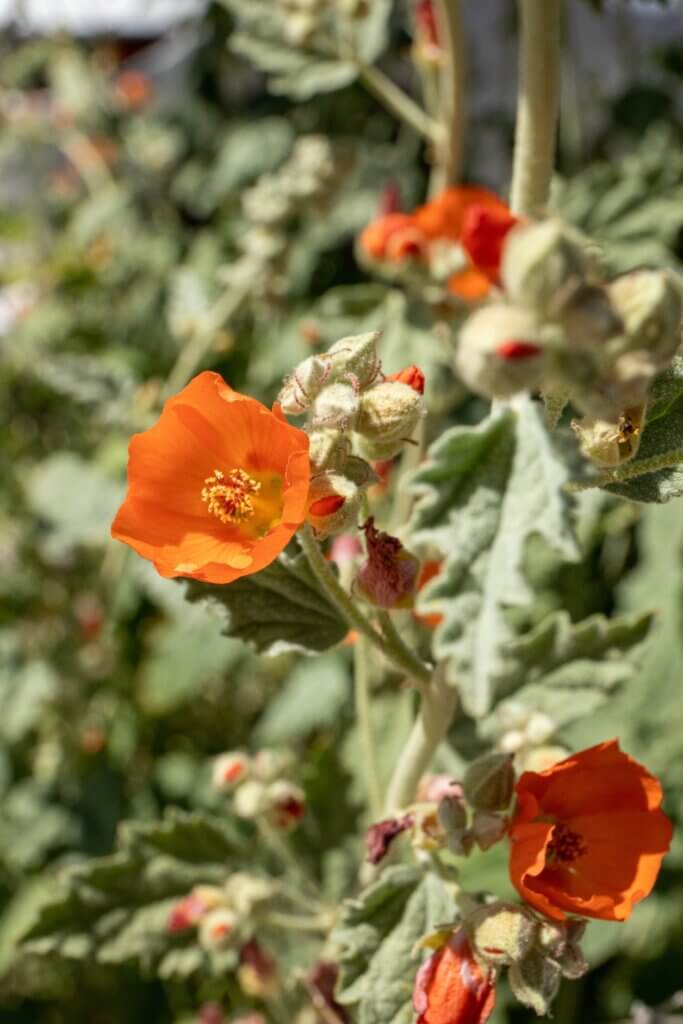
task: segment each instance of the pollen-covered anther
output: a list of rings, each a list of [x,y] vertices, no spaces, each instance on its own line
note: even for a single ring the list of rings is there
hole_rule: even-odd
[[[565,825],[561,823],[556,825],[546,852],[546,859],[551,862],[558,861],[565,864],[573,862],[587,853],[588,849],[581,835],[575,832]]]
[[[223,523],[240,523],[249,519],[254,513],[253,496],[259,492],[261,484],[255,480],[243,469],[233,469],[227,475],[216,468],[212,475],[205,479],[205,485],[201,492],[201,497],[208,507],[208,512],[215,516]]]

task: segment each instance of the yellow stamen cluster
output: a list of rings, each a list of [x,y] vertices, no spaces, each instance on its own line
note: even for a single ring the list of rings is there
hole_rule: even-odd
[[[254,508],[252,497],[259,492],[261,485],[242,469],[231,470],[227,475],[216,468],[212,475],[204,481],[205,485],[201,493],[202,500],[207,504],[209,513],[217,517],[222,523],[229,524],[241,523],[253,516]]]

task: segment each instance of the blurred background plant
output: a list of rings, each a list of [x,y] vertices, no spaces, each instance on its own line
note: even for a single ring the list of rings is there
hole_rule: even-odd
[[[351,690],[351,646],[339,646],[313,662],[290,648],[262,656],[247,644],[249,623],[225,637],[221,610],[185,600],[182,586],[164,580],[109,539],[109,525],[123,492],[128,437],[153,422],[162,401],[201,367],[216,369],[236,388],[271,402],[290,368],[344,334],[383,329],[381,352],[386,373],[417,362],[426,375],[431,430],[479,421],[485,406],[453,379],[440,311],[394,283],[375,279],[355,261],[354,239],[378,213],[424,200],[437,139],[417,100],[430,89],[430,40],[411,3],[316,4],[227,0],[145,25],[134,10],[121,26],[87,25],[88,35],[31,20],[30,3],[0,38],[0,372],[3,389],[0,514],[0,1019],[8,1024],[272,1021],[346,1020],[318,963],[321,948],[306,931],[296,946],[269,936],[270,954],[242,954],[254,935],[208,966],[194,948],[150,949],[136,876],[144,870],[164,914],[195,885],[244,864],[257,835],[261,870],[284,873],[301,898],[324,908],[351,890],[361,855],[364,784]],[[588,491],[580,501],[581,560],[568,567],[537,537],[526,548],[526,571],[535,599],[512,623],[521,634],[562,608],[571,622],[598,613],[634,613],[631,635],[602,645],[604,693],[628,681],[608,703],[576,688],[546,709],[545,731],[519,706],[499,705],[486,727],[504,749],[544,743],[581,747],[616,734],[664,780],[668,813],[683,821],[682,704],[677,687],[683,667],[683,529],[677,505],[628,505],[602,491]],[[602,242],[612,270],[683,265],[683,27],[680,4],[571,2],[566,4],[567,40],[556,205],[567,219]],[[675,1020],[683,943],[683,846],[677,841],[657,891],[626,926],[590,925],[586,947],[595,971],[562,990],[555,1012],[557,1022]],[[513,121],[514,12],[505,0],[464,6],[469,88],[465,178],[501,190],[508,179]],[[289,750],[297,761],[296,788],[308,811],[286,847],[277,830],[234,820],[211,777],[211,758],[232,750]],[[116,862],[126,919],[93,938],[110,907],[86,867],[81,880],[83,934],[64,934],[59,956],[14,962],[13,944],[53,885],[54,869],[113,851],[122,820],[135,819]],[[410,727],[412,699],[373,666],[373,719],[381,737],[378,769],[383,783]],[[442,769],[453,772],[483,742],[467,718],[454,732]],[[204,854],[187,855],[196,814],[217,815],[226,827],[207,824]],[[505,886],[505,871],[486,879],[476,858],[465,867],[477,888]],[[652,609],[657,623],[636,668],[629,659],[647,631],[640,616]],[[532,1016],[502,999],[494,1021],[516,1023]],[[277,961],[280,982],[266,985],[268,956]],[[271,915],[294,914],[287,892]],[[582,652],[573,671],[593,671],[594,662]],[[370,496],[382,516],[381,482]],[[160,825],[169,806],[178,816]]]

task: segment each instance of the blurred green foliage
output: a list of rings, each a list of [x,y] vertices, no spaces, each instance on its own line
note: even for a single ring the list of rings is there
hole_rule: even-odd
[[[291,748],[310,811],[288,848],[303,881],[330,903],[353,891],[361,856],[364,783],[350,689],[350,649],[342,646],[314,661],[297,654],[338,644],[344,629],[291,563],[279,564],[225,596],[226,613],[203,601],[187,603],[181,585],[164,580],[108,538],[109,523],[123,492],[128,437],[153,422],[168,382],[189,351],[240,389],[269,402],[294,364],[345,333],[381,328],[386,371],[418,361],[427,375],[433,437],[448,425],[453,444],[469,443],[484,409],[452,380],[446,345],[430,311],[395,288],[369,280],[353,259],[354,236],[375,214],[384,186],[398,185],[406,207],[422,199],[428,171],[420,141],[363,92],[353,68],[315,55],[285,67],[286,50],[246,30],[264,5],[229,0],[240,26],[232,48],[279,77],[272,96],[258,73],[224,47],[234,22],[223,6],[210,8],[176,88],[158,86],[140,108],[117,89],[120,52],[113,43],[4,39],[0,44],[0,314],[1,432],[0,555],[0,1020],[9,1024],[125,1024],[195,1021],[201,1005],[218,999],[228,1015],[257,1007],[275,1024],[293,1021],[306,993],[294,977],[321,953],[310,937],[273,947],[289,977],[282,1003],[262,1003],[239,988],[231,962],[206,967],[196,949],[159,939],[170,900],[229,869],[234,824],[210,784],[210,758],[226,749]],[[576,748],[615,735],[663,779],[668,813],[683,822],[680,679],[683,668],[683,535],[678,505],[634,506],[597,490],[582,496],[576,521],[582,550],[563,560],[556,554],[565,511],[549,509],[545,526],[504,565],[526,597],[511,613],[510,589],[502,575],[490,599],[510,645],[495,654],[495,684],[472,693],[470,711],[512,693],[558,718],[558,741]],[[655,125],[636,153],[607,163],[609,132],[585,170],[557,182],[556,202],[567,217],[601,242],[613,269],[681,262],[683,154],[679,124]],[[596,971],[563,990],[555,1015],[559,1024],[627,1019],[634,998],[655,1006],[681,986],[676,966],[683,954],[683,847],[678,839],[655,894],[626,926],[591,925],[587,947]],[[274,263],[262,257],[263,288],[235,280],[253,224],[240,198],[264,176],[280,174],[301,135],[328,136],[340,173],[321,210],[292,212]],[[410,727],[412,697],[372,666],[377,691],[371,714],[381,740],[380,775],[385,779]],[[388,24],[382,4],[383,39],[368,33],[366,60],[383,51],[404,78],[409,72],[404,4]],[[271,649],[275,634],[259,616],[259,586],[279,586],[287,573],[288,642]],[[486,729],[465,718],[440,753],[446,771],[481,745]],[[262,871],[284,872],[283,853],[247,831],[245,860]],[[474,887],[505,889],[504,866],[493,855],[464,868]],[[34,945],[30,957],[15,961],[12,946],[33,922]],[[528,1021],[530,1015],[502,999],[494,1021]],[[97,887],[108,871],[117,873],[118,903]],[[54,900],[54,877],[64,868],[70,880]],[[545,705],[534,690],[540,679],[554,690]],[[383,946],[371,954],[374,964],[398,954]],[[411,932],[396,938],[402,956],[412,946]],[[436,637],[448,650],[448,622]],[[292,617],[291,586],[302,598]],[[643,653],[651,610],[656,620]],[[406,1013],[403,988],[395,1012]]]

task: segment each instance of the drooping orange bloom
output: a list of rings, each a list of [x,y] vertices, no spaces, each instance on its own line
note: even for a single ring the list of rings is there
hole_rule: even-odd
[[[626,920],[635,905],[651,892],[672,837],[672,824],[660,808],[662,797],[661,785],[645,768],[623,753],[615,739],[572,755],[541,773],[525,772],[516,785],[517,802],[509,830],[511,843],[510,878],[525,902],[552,919],[564,920],[566,913],[607,920]]]
[[[428,202],[409,213],[391,213],[380,217],[369,225],[360,236],[360,248],[372,260],[389,263],[405,263],[411,261],[429,263],[431,246],[439,241],[463,245],[463,255],[470,263],[450,276],[447,290],[461,298],[472,301],[484,297],[497,279],[502,241],[507,229],[515,223],[505,203],[490,190],[477,185],[449,186]],[[466,227],[469,239],[474,238],[472,254],[464,243]],[[494,267],[488,264],[497,245],[498,261]],[[479,266],[479,255],[483,256],[485,263]],[[472,225],[477,227],[472,236]]]
[[[493,979],[484,972],[474,957],[464,931],[458,931],[422,965],[417,975],[413,996],[414,1008],[419,1015],[417,1024],[485,1024],[495,1007],[496,995]]]
[[[276,407],[272,412],[255,400],[233,391],[217,373],[203,372],[196,377],[177,395],[166,402],[159,421],[146,432],[133,436],[129,449],[128,494],[113,523],[111,534],[153,562],[158,572],[164,577],[190,577],[221,585],[261,570],[278,557],[306,516],[310,475],[307,434],[289,425]]]

